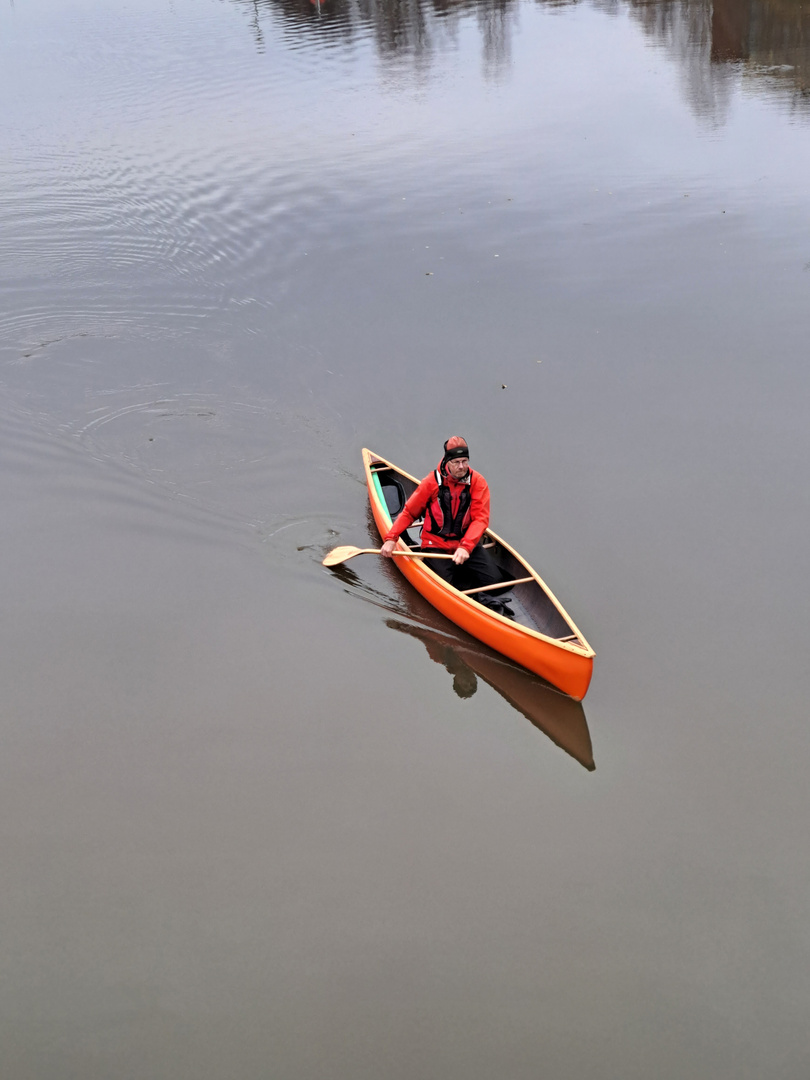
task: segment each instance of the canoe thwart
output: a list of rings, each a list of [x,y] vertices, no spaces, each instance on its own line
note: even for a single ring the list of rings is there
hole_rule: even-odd
[[[469,595],[495,589],[499,590],[519,584],[530,582],[535,580],[532,576],[522,577],[522,578],[504,582],[495,582],[491,584],[464,590],[458,590],[464,595]]]

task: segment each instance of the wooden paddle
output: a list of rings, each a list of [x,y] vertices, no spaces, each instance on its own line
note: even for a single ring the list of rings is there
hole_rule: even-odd
[[[327,567],[332,567],[341,564],[358,555],[365,554],[380,554],[382,549],[363,549],[352,546],[339,546],[328,553],[321,564]],[[404,550],[394,550],[393,556],[417,558],[443,558],[452,559],[454,554]]]

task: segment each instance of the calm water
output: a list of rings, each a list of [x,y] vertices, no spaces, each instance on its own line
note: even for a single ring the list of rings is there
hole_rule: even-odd
[[[807,611],[810,429],[810,4],[793,0],[607,0],[572,4],[515,0],[127,0],[13,0],[0,8],[0,452],[2,943],[0,1073],[11,1080],[220,1080],[537,1080],[796,1078],[809,1074],[810,924]],[[494,523],[545,575],[598,653],[584,711],[457,633],[414,595],[393,569],[368,558],[335,575],[319,565],[329,547],[373,542],[359,459],[364,444],[422,475],[459,429],[493,488]]]

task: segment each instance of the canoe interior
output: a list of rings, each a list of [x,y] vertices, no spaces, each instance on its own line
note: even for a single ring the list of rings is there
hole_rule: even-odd
[[[515,600],[511,605],[516,614],[513,621],[553,639],[570,641],[573,645],[582,644],[582,640],[576,633],[576,628],[569,624],[537,580],[510,587],[506,592]],[[373,463],[371,468],[375,483],[379,488],[390,518],[394,520],[417,485],[411,478],[387,464]],[[517,558],[494,537],[487,533],[484,541],[506,581],[528,576],[532,571],[529,566]],[[418,547],[422,522],[416,522],[401,538],[409,547]]]

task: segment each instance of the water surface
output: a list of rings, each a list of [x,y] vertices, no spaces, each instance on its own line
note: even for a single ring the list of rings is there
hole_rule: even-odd
[[[805,1078],[808,1070],[807,673],[807,344],[810,334],[808,4],[786,0],[575,3],[330,0],[135,0],[116,10],[91,0],[0,7],[0,90],[5,106],[0,161],[0,459],[2,622],[3,1070],[8,1077],[464,1078]],[[493,491],[493,523],[543,574],[598,652],[584,710],[499,662],[426,608],[391,568],[370,558],[337,575],[319,565],[332,545],[374,543],[359,457],[364,444],[422,475],[452,432],[464,433]]]

